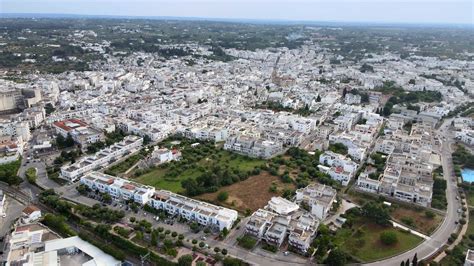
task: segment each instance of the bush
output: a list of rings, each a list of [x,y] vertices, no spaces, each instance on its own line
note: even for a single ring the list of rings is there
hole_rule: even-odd
[[[221,202],[225,202],[228,198],[228,192],[224,191],[223,191],[219,193],[217,197],[217,200]]]
[[[31,184],[35,184],[36,182],[37,177],[37,173],[36,169],[31,167],[32,168],[28,168],[25,173],[27,181]]]
[[[219,247],[215,247],[214,250],[215,253],[219,253],[220,252],[220,248]]]
[[[388,245],[392,245],[398,242],[398,238],[396,232],[389,230],[390,231],[385,231],[380,234],[380,239],[383,244]]]
[[[205,246],[205,243],[201,241],[199,244],[199,247],[202,248]]]
[[[429,210],[428,210],[426,211],[425,212],[425,216],[430,219],[433,219],[435,217],[435,213],[433,211]]]
[[[223,248],[221,251],[221,252],[224,256],[227,255],[228,252],[227,249]]]
[[[174,239],[178,234],[177,232],[172,232],[171,235]]]
[[[405,217],[401,218],[401,221],[405,224],[409,226],[413,226],[414,224],[414,222],[412,218],[410,217]]]
[[[192,264],[193,259],[192,255],[185,255],[181,256],[178,260],[178,266],[191,266]]]
[[[249,250],[253,248],[255,245],[257,241],[252,237],[247,235],[245,235],[237,239],[239,246],[243,247],[244,248]]]
[[[194,239],[193,238],[192,243],[194,245],[198,243],[198,240]]]

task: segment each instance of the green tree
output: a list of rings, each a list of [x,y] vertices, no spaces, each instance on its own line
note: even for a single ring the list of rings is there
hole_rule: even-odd
[[[224,191],[223,191],[219,193],[217,197],[217,199],[221,202],[225,202],[228,198],[229,194],[228,196],[228,192]]]
[[[192,255],[191,255],[187,254],[189,255],[184,255],[179,258],[178,261],[178,266],[191,266],[192,264],[193,259]]]
[[[346,264],[347,260],[347,256],[342,250],[335,248],[337,249],[332,250],[328,256],[328,257],[326,260],[326,264],[330,266],[342,266]]]
[[[364,216],[373,222],[374,222],[380,225],[386,225],[390,224],[390,216],[388,210],[383,206],[379,203],[373,202],[367,202],[362,208],[362,215]]]
[[[383,244],[388,245],[388,246],[393,245],[398,242],[398,238],[396,232],[392,231],[394,230],[388,230],[390,231],[385,231],[380,234],[380,239]]]

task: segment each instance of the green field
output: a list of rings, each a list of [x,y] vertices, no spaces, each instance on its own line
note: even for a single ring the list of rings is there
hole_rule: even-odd
[[[194,179],[208,171],[212,172],[212,167],[219,165],[222,166],[226,165],[233,169],[237,169],[241,171],[250,171],[257,167],[262,166],[265,162],[264,160],[256,159],[234,154],[224,150],[217,149],[212,151],[205,157],[194,163],[186,163],[188,154],[183,152],[183,162],[176,162],[173,164],[168,164],[163,167],[159,166],[146,173],[135,178],[135,181],[161,189],[169,190],[176,193],[183,192],[183,187],[181,186],[181,182],[186,179],[190,178]],[[187,164],[188,168],[175,176],[169,175],[171,168],[180,168],[183,164]]]
[[[363,262],[369,262],[399,254],[416,246],[423,241],[421,238],[409,233],[389,227],[385,227],[366,221],[368,222],[362,222],[355,226],[356,230],[353,231],[347,228],[339,229],[336,235],[335,244],[341,247],[345,251]],[[387,246],[382,243],[379,238],[381,233],[388,230],[391,230],[397,233],[398,242],[392,246]]]

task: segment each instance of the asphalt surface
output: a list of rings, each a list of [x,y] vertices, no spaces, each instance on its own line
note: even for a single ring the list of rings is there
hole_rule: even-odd
[[[447,120],[440,128],[438,131],[438,135],[446,140],[442,144],[440,152],[442,160],[443,174],[444,177],[447,181],[447,188],[446,193],[448,205],[445,219],[439,228],[431,235],[430,239],[423,242],[415,248],[404,253],[388,259],[368,264],[366,265],[389,266],[394,265],[398,266],[402,261],[411,260],[416,253],[419,260],[429,257],[436,253],[447,241],[451,234],[457,232],[459,225],[454,223],[460,219],[460,217],[457,211],[461,207],[461,203],[456,198],[458,195],[457,183],[453,174],[453,169],[451,153],[451,145],[454,143],[449,128],[451,120]]]

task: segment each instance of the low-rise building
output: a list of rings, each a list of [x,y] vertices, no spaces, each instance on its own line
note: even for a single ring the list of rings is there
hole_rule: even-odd
[[[78,119],[67,119],[69,120],[58,121],[53,123],[53,126],[58,134],[65,138],[70,135],[76,143],[80,144],[82,148],[86,148],[89,145],[96,142],[103,141],[105,137],[102,131],[89,126],[84,122]]]
[[[120,266],[121,262],[89,243],[76,236],[63,239],[53,232],[40,224],[26,224],[28,225],[19,226],[15,228],[11,235],[7,237],[7,253],[5,257],[6,265],[44,265],[51,266],[74,265],[79,265],[88,266],[92,265],[101,266]]]
[[[214,227],[222,231],[225,228],[230,229],[238,217],[237,211],[196,200],[164,190],[155,191],[155,188],[120,178],[97,172],[91,172],[81,178],[81,183],[93,190],[97,190],[103,193],[106,193],[112,196],[114,200],[132,200],[142,205],[147,204],[153,208],[166,211],[169,215],[179,215],[188,220],[195,221],[200,224],[206,226]]]
[[[327,151],[321,155],[319,161],[323,165],[318,165],[318,168],[322,171],[330,175],[332,179],[340,182],[343,186],[347,186],[352,177],[354,176],[358,168],[358,164],[354,162],[349,158],[343,155],[335,153],[330,151]]]
[[[226,141],[224,145],[224,149],[227,150],[251,157],[267,159],[282,153],[283,151],[283,145],[280,143],[272,141],[259,139],[255,139],[251,137],[243,136],[236,137],[230,138]]]
[[[337,191],[331,187],[326,185],[315,183],[303,188],[296,190],[296,202],[301,204],[302,203],[306,204],[310,209],[311,214],[317,218],[321,220],[325,219],[334,202],[336,198]]]
[[[41,210],[37,207],[33,205],[29,205],[23,210],[22,215],[22,222],[25,224],[31,223],[40,219],[42,214],[41,215]]]
[[[172,215],[178,215],[190,221],[194,221],[202,225],[222,230],[226,227],[229,231],[238,217],[237,211],[196,200],[164,190],[160,190],[155,192],[151,198],[149,204],[156,209],[163,210]]]
[[[143,143],[143,139],[141,137],[133,136],[126,136],[123,140],[99,151],[93,155],[89,156],[83,157],[73,164],[61,167],[61,178],[67,179],[73,182],[79,179],[83,175],[88,172],[102,168],[120,159],[129,154],[139,150]]]

